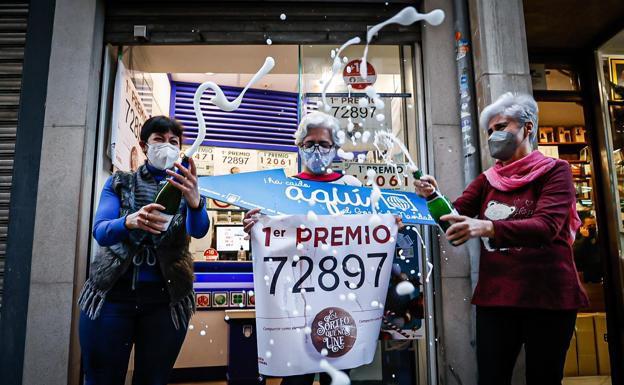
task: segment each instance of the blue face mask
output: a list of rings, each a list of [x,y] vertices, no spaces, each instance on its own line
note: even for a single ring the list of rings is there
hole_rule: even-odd
[[[306,153],[299,147],[299,154],[305,166],[314,174],[319,175],[325,173],[327,169],[336,155],[337,150],[333,146],[329,153],[325,154],[321,154],[319,150],[317,149],[311,153]]]

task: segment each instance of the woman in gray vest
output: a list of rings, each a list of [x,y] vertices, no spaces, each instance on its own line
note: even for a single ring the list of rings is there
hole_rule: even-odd
[[[131,349],[135,347],[133,385],[165,385],[185,337],[188,323],[195,309],[193,260],[189,250],[189,236],[200,238],[206,234],[209,224],[205,203],[198,190],[196,168],[191,158],[188,169],[176,162],[181,148],[182,126],[175,120],[162,116],[155,116],[145,122],[140,132],[140,145],[148,160],[134,172],[116,172],[106,182],[102,192],[94,224],[93,234],[100,247],[91,264],[89,277],[80,294],[80,340],[86,385],[124,385]],[[167,229],[165,218],[158,212],[165,208],[152,202],[163,183],[171,183],[183,192],[183,197],[178,212]],[[182,172],[180,176],[170,170],[175,166]],[[174,177],[176,181],[170,181],[166,175]]]

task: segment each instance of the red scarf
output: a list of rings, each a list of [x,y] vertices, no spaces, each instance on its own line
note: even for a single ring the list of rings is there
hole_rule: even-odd
[[[557,161],[553,158],[547,157],[538,151],[534,151],[528,155],[507,165],[503,165],[501,161],[497,161],[495,165],[484,172],[487,179],[491,186],[500,191],[507,192],[520,188],[544,175],[554,167]],[[570,244],[574,241],[577,230],[581,224],[576,208],[575,200],[570,207]]]

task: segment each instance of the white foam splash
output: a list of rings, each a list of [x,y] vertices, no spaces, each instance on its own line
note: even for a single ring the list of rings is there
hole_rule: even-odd
[[[427,259],[426,263],[428,270],[425,281],[426,282],[428,283],[433,270],[433,264],[431,264]]]
[[[375,119],[379,122],[383,122],[385,119],[385,115],[381,113],[375,116]]]
[[[352,132],[354,128],[354,122],[353,124],[352,119],[350,116],[348,119],[347,128],[348,132]]]
[[[408,161],[408,168],[411,172],[418,170],[418,168],[411,157],[408,151],[402,142],[391,133],[382,131],[375,132],[374,144],[377,149],[382,155],[386,164],[394,166],[394,162],[389,158],[387,154],[384,155],[384,150],[388,150],[394,146],[392,145],[397,145],[402,152],[405,156]]]
[[[327,360],[324,359],[320,361],[320,368],[324,371],[329,374],[332,380],[330,385],[350,385],[351,383],[348,375],[332,366]]]
[[[414,288],[413,284],[408,281],[403,281],[398,284],[397,285],[395,289],[397,294],[402,295],[407,295],[413,293],[415,290],[415,286]]]
[[[337,150],[337,155],[341,158],[347,160],[353,160],[355,156],[353,152],[346,152],[340,148],[340,149]]]
[[[368,107],[369,103],[367,98],[366,98],[363,97],[358,100],[358,106],[362,108],[364,108]]]
[[[201,336],[205,336],[206,335],[206,331],[205,330],[201,330],[200,333]]]
[[[202,112],[200,103],[203,93],[208,89],[214,90],[215,94],[209,101],[223,111],[233,111],[239,107],[247,90],[261,78],[270,72],[273,68],[275,64],[275,60],[271,57],[267,57],[263,65],[247,84],[237,98],[230,102],[226,97],[220,87],[212,81],[202,83],[197,89],[194,96],[193,104],[198,123],[198,134],[196,139],[190,148],[184,153],[188,158],[192,157],[204,140],[206,133],[206,123]]]
[[[317,221],[318,219],[318,217],[313,211],[309,210],[307,214],[307,219],[310,221]]]
[[[372,306],[370,307],[375,307],[375,308],[379,306],[379,302],[375,300],[373,300],[370,305]]]
[[[376,176],[376,171],[373,169],[371,168],[367,170],[366,175],[367,179],[367,183],[365,184],[369,185],[373,184],[375,176]]]
[[[266,40],[266,44],[268,45],[272,45],[272,39],[268,38]]]
[[[286,20],[287,17],[286,14],[282,13],[280,16],[280,18],[282,21]]]
[[[342,61],[340,57],[340,53],[349,46],[355,44],[359,44],[362,40],[358,37],[354,37],[346,42],[336,51],[332,50],[332,55],[333,61],[332,66],[332,70],[328,80],[324,82],[324,85],[322,91],[321,99],[323,103],[325,111],[329,111],[331,107],[327,101],[326,97],[326,93],[328,88],[336,74],[339,73],[342,67]]]
[[[339,144],[343,144],[345,140],[346,134],[342,130],[337,132],[337,136],[340,142]]]
[[[373,37],[384,27],[390,24],[394,24],[394,23],[406,26],[418,21],[423,20],[434,26],[441,24],[444,19],[445,15],[443,11],[438,9],[425,14],[418,13],[415,8],[410,6],[405,8],[392,17],[370,28],[367,33],[366,45],[362,59],[360,69],[362,78],[367,79],[367,64],[366,60],[370,43]]]
[[[357,297],[355,293],[348,293],[347,298],[352,301],[355,301]]]
[[[371,206],[376,214],[379,204],[379,200],[381,197],[381,192],[377,184],[373,184],[372,191],[370,196],[371,202]]]

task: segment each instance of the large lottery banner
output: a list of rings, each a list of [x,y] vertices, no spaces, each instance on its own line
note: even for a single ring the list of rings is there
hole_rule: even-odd
[[[384,311],[384,305],[391,273],[397,235],[397,226],[393,214],[384,214],[375,219],[371,215],[325,216],[311,219],[304,215],[284,216],[262,216],[252,229],[251,239],[254,252],[254,280],[259,370],[262,375],[283,376],[318,372],[320,360],[325,359],[337,369],[351,368],[370,363],[373,359]]]
[[[359,187],[325,183],[286,177],[282,168],[262,171],[210,177],[204,176],[198,178],[200,195],[248,209],[260,208],[262,213],[270,215],[289,214],[305,214],[311,211],[319,215],[356,214],[374,214],[371,197],[372,189],[368,187]],[[435,225],[428,211],[425,200],[414,193],[382,189],[378,202],[377,213],[390,213],[401,216],[404,223]]]

